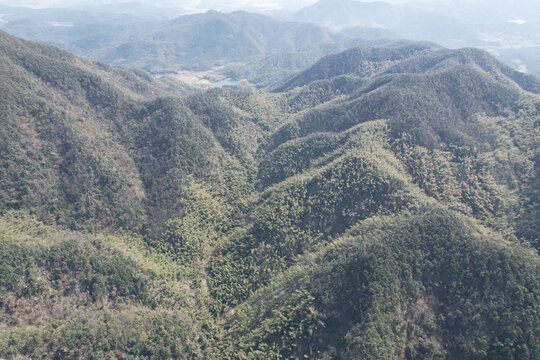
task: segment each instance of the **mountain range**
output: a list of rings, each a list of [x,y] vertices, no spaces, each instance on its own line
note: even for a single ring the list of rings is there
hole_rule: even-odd
[[[279,21],[266,16],[239,11],[228,14],[212,11],[200,14],[186,15],[171,19],[154,16],[143,17],[124,13],[105,13],[81,10],[46,9],[15,17],[1,27],[7,31],[21,37],[61,47],[76,54],[123,68],[138,68],[155,74],[176,73],[182,70],[209,71],[219,78],[233,78],[238,81],[246,78],[257,84],[270,82],[306,67],[324,55],[342,50],[361,43],[366,44],[370,41],[388,37],[388,33],[376,30],[364,31],[360,29],[344,34],[339,34],[317,25]]]
[[[323,0],[301,9],[287,16],[288,20],[308,22],[339,29],[351,26],[373,27],[393,32],[398,37],[421,41],[432,41],[444,46],[455,48],[475,46],[488,50],[499,59],[516,68],[540,76],[540,71],[537,64],[540,57],[538,46],[540,42],[539,33],[540,9],[535,4],[525,0],[514,1],[510,4],[502,1],[450,1],[412,2],[401,4],[392,4],[385,2],[369,2],[350,0]]]
[[[264,89],[217,88],[201,91],[165,77],[152,77],[140,70],[119,70],[102,63],[85,60],[57,48],[27,41],[0,32],[0,356],[8,358],[54,359],[97,358],[286,359],[537,359],[540,354],[539,197],[540,81],[500,63],[485,51],[469,48],[450,50],[428,43],[389,40],[375,46],[360,45],[328,56]],[[178,27],[198,26],[200,18],[212,17],[222,28],[222,14],[212,13],[173,20]],[[311,24],[315,39],[327,33]],[[283,51],[283,42],[261,43]],[[215,60],[225,54],[217,46]],[[256,55],[258,48],[245,46]]]
[[[16,36],[57,46],[83,57],[107,63],[120,68],[140,68],[155,74],[174,74],[193,85],[200,85],[201,81],[193,81],[191,72],[186,78],[184,72],[198,71],[197,78],[206,84],[215,85],[227,80],[240,85],[251,84],[262,87],[309,66],[324,55],[341,51],[356,45],[380,45],[387,41],[399,38],[433,42],[451,48],[476,46],[488,50],[500,60],[521,71],[538,75],[538,30],[535,12],[522,6],[499,14],[489,5],[460,4],[465,11],[460,12],[444,3],[432,5],[415,3],[400,5],[378,2],[341,1],[321,1],[290,14],[276,14],[272,17],[241,11],[223,13],[212,10],[202,13],[187,15],[174,6],[167,9],[135,2],[116,5],[77,6],[36,10],[20,7],[0,7],[0,25],[2,29]]]

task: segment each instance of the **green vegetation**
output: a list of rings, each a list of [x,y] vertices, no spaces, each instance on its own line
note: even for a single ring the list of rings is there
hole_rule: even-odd
[[[449,358],[472,359],[513,359],[538,357],[540,349],[537,342],[539,321],[538,312],[539,288],[538,257],[520,248],[490,236],[488,232],[450,212],[433,207],[395,218],[372,218],[360,223],[325,249],[300,259],[296,265],[265,288],[257,292],[244,304],[237,308],[236,315],[229,321],[231,349],[242,349],[242,357],[253,359],[303,358],[334,359],[376,358],[381,359],[440,359]]]
[[[475,49],[444,50],[420,44],[400,43],[387,48],[358,48],[328,57],[269,91],[218,89],[195,93],[183,85],[82,60],[54,48],[26,42],[0,32],[0,354],[1,358],[282,359],[537,359],[540,355],[540,295],[538,211],[538,171],[540,142],[538,80],[518,74]]]
[[[203,301],[204,295],[197,295],[187,280],[183,283],[178,279],[188,279],[187,271],[174,262],[146,249],[141,240],[124,236],[85,235],[57,229],[42,224],[32,216],[12,211],[0,218],[1,285],[0,289],[1,327],[0,354],[10,357],[19,354],[33,358],[97,358],[120,356],[142,356],[146,358],[182,357],[200,354],[200,340],[195,333],[196,326],[190,316],[199,311],[193,301]]]

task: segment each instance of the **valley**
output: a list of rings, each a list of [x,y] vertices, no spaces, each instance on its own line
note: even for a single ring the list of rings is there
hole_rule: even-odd
[[[224,68],[224,66],[220,66],[204,71],[200,71],[178,70],[170,74],[165,74],[179,80],[181,82],[191,86],[206,88],[213,87],[221,87],[225,85],[233,85],[237,82],[233,80],[224,76],[221,72]],[[157,75],[158,79],[161,75]]]

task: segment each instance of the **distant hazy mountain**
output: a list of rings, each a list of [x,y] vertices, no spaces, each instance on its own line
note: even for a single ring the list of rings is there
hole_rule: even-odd
[[[475,35],[462,23],[453,18],[438,13],[381,2],[365,2],[350,0],[323,0],[295,12],[290,18],[295,21],[314,22],[332,28],[341,28],[347,26],[356,26],[373,27],[393,31],[401,37],[409,39],[434,41],[445,46],[460,47],[466,45],[476,45],[471,43]]]
[[[540,26],[537,21],[540,17],[540,7],[532,2],[520,1],[510,5],[501,3],[456,1],[436,3],[414,2],[402,5],[395,5],[384,2],[368,2],[349,0],[323,0],[293,13],[288,19],[296,21],[314,22],[333,28],[341,28],[347,26],[361,26],[376,27],[391,31],[401,38],[428,41],[432,41],[444,46],[454,48],[473,46],[488,50],[514,68],[540,75],[536,60],[540,57]]]
[[[122,33],[127,32],[134,34],[145,34],[154,23],[151,18],[147,20],[137,16],[109,13],[97,13],[80,10],[56,9],[46,9],[31,12],[25,16],[8,22],[2,28],[11,33],[24,38],[64,48],[66,50],[82,55],[100,46],[106,46],[111,43]]]
[[[277,51],[294,51],[323,43],[334,43],[338,36],[319,26],[310,24],[284,23],[265,16],[243,12],[224,14],[214,10],[203,14],[187,15],[156,26],[147,34],[140,36],[126,35],[121,41],[106,48],[98,48],[88,54],[90,58],[97,59],[120,66],[141,67],[152,71],[169,69],[173,70],[178,67],[197,69],[208,69],[214,66],[231,62],[247,61]]]
[[[306,67],[325,54],[341,51],[351,46],[368,43],[373,40],[382,40],[393,35],[385,31],[362,29],[348,29],[346,33],[337,33],[314,24],[284,22],[260,15],[243,12],[225,14],[215,11],[199,14],[182,16],[172,20],[149,16],[115,13],[105,13],[97,6],[96,11],[61,9],[52,9],[30,12],[27,16],[12,20],[3,26],[5,30],[22,37],[58,46],[82,56],[108,63],[120,68],[139,68],[154,73],[166,73],[186,69],[203,71],[222,66],[218,71],[237,80],[248,79],[256,83],[268,83]]]
[[[396,34],[387,29],[376,27],[354,26],[349,27],[341,28],[340,33],[355,37],[366,39],[375,39],[388,38],[386,39],[399,38]]]
[[[218,73],[214,83],[229,77],[235,81],[246,79],[255,84],[264,85],[304,68],[320,57],[356,45],[372,45],[370,41],[391,38],[404,38],[435,42],[441,45],[454,48],[473,46],[485,48],[514,68],[536,74],[540,74],[536,61],[539,57],[540,29],[534,20],[536,15],[531,9],[521,17],[524,11],[518,8],[505,14],[488,8],[484,14],[481,6],[464,4],[451,8],[447,3],[438,6],[413,3],[406,5],[394,5],[383,2],[363,2],[348,0],[325,1],[306,7],[287,17],[285,22],[255,14],[240,12],[225,14],[213,11],[207,13],[177,17],[184,10],[174,7],[169,11],[163,7],[137,3],[74,5],[66,8],[33,10],[19,7],[0,7],[0,27],[17,36],[61,47],[78,55],[126,68],[141,68],[154,73],[176,72],[182,70],[206,71],[214,68],[213,74],[199,74],[210,79]]]

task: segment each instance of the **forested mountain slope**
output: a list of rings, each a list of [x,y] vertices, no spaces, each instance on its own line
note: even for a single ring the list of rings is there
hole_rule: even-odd
[[[231,353],[250,358],[387,359],[533,359],[539,355],[538,339],[538,257],[507,243],[454,214],[438,208],[425,208],[416,215],[408,214],[395,218],[381,217],[360,222],[342,237],[320,251],[300,259],[294,267],[272,281],[269,286],[255,293],[246,303],[239,306],[231,320],[227,321]]]
[[[536,359],[540,355],[539,306],[538,160],[540,103],[538,79],[514,72],[476,49],[446,50],[431,45],[402,42],[386,48],[356,48],[327,57],[275,87],[274,91],[217,89],[196,94],[140,73],[125,72],[82,60],[54,48],[26,42],[0,32],[1,79],[0,214],[0,355],[7,357],[52,358],[107,357],[253,359]]]
[[[240,158],[249,160],[248,144],[236,144],[234,133],[244,131],[243,127],[251,129],[250,136],[256,137],[261,125],[247,120],[251,117],[232,109],[215,93],[199,94],[183,99],[169,96],[190,91],[174,84],[153,80],[144,73],[122,72],[101,64],[87,62],[54,48],[22,41],[2,33],[2,136],[2,194],[0,206],[4,209],[30,209],[44,220],[76,228],[99,229],[122,226],[144,225],[149,212],[158,224],[167,213],[176,211],[181,201],[180,193],[191,177],[211,177],[221,166],[235,168]]]

